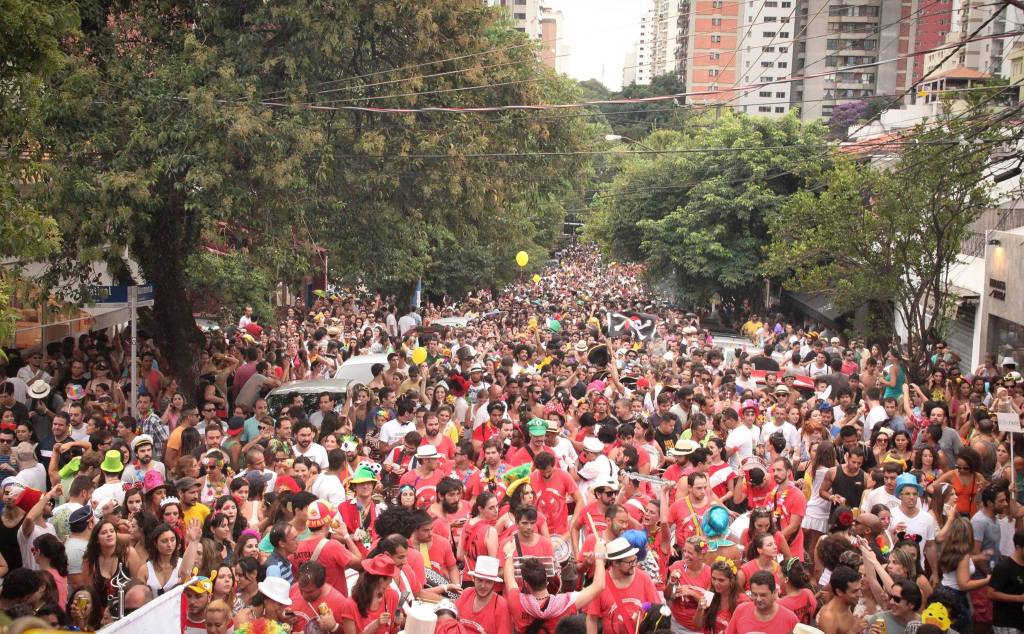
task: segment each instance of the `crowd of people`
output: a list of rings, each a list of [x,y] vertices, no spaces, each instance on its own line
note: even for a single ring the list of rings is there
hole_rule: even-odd
[[[586,634],[801,632],[892,634],[1024,631],[1024,489],[1019,439],[998,430],[997,419],[1022,415],[1024,383],[1013,358],[991,359],[968,374],[942,342],[935,342],[926,379],[916,383],[899,350],[731,306],[696,315],[654,300],[636,266],[605,262],[591,247],[564,250],[540,278],[401,313],[390,300],[332,291],[287,308],[277,323],[263,325],[247,307],[236,326],[207,333],[196,390],[183,394],[154,342],[143,337],[137,368],[137,414],[132,416],[131,360],[120,332],[95,332],[9,357],[0,379],[0,475],[4,494],[0,525],[0,609],[10,619],[39,619],[50,627],[94,632],[183,584],[183,633],[264,632]],[[273,390],[292,381],[333,378],[350,358],[386,354],[365,380],[315,394]],[[743,346],[721,346],[706,325],[724,313],[740,316]],[[440,327],[439,318],[467,317],[465,326]]]

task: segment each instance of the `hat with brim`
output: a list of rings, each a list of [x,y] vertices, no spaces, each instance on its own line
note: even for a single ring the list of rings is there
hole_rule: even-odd
[[[140,446],[148,445],[153,446],[153,440],[151,436],[147,434],[141,434],[133,439],[131,442],[131,449],[134,454]]]
[[[278,603],[289,607],[292,603],[290,596],[290,584],[284,579],[280,577],[268,577],[263,581],[258,583],[257,588],[264,596]]]
[[[189,490],[201,484],[199,480],[190,476],[186,476],[175,480],[175,487],[179,493],[185,491]]]
[[[604,443],[595,437],[589,436],[583,440],[582,447],[584,451],[601,454],[604,449]]]
[[[474,570],[467,573],[476,578],[498,582],[503,581],[499,574],[499,563],[498,559],[488,556],[479,556],[476,561]]]
[[[679,439],[668,453],[672,456],[684,457],[692,454],[700,446],[697,442],[690,439]]]
[[[511,496],[521,486],[529,483],[531,479],[529,475],[524,477],[517,479],[511,482],[506,488],[506,496]]]
[[[72,511],[68,517],[69,529],[74,532],[81,532],[87,528],[89,519],[93,517],[93,509],[88,505],[84,505]]]
[[[226,432],[229,436],[237,436],[243,432],[245,419],[240,416],[232,416],[228,421]]]
[[[377,483],[377,478],[369,468],[361,464],[355,471],[349,480],[349,484],[353,485],[365,483]]]
[[[436,447],[433,445],[428,443],[419,446],[416,451],[415,457],[417,460],[436,459],[440,457]]]
[[[368,573],[379,576],[388,577],[394,577],[397,572],[397,568],[389,555],[385,554],[380,554],[370,558],[364,559],[361,564],[363,569]]]
[[[558,422],[554,420],[546,420],[546,433],[558,433],[559,429]]]
[[[100,470],[109,473],[120,473],[125,469],[122,460],[122,455],[120,451],[115,449],[110,449],[104,455],[104,459],[100,465]]]
[[[639,551],[629,541],[622,537],[617,537],[607,544],[606,551],[607,549],[606,559],[610,561],[614,561],[626,559],[637,555]]]
[[[797,623],[793,628],[793,634],[823,634],[825,633],[821,630],[813,627],[802,623]]]
[[[536,437],[545,436],[548,430],[548,425],[546,421],[535,417],[528,422],[527,427],[529,435]]]
[[[62,480],[70,478],[74,476],[79,472],[81,464],[81,456],[75,456],[59,470],[59,476]]]
[[[915,475],[911,473],[904,473],[897,477],[895,488],[895,495],[898,497],[903,489],[907,487],[913,487],[918,492],[919,496],[923,494],[924,489],[919,483]]]
[[[318,529],[330,523],[333,518],[333,513],[330,507],[322,501],[314,501],[307,506],[307,526],[311,529]]]
[[[51,393],[51,388],[49,384],[42,380],[37,380],[28,387],[27,394],[29,398],[37,400],[46,398]]]
[[[74,401],[83,400],[86,396],[85,388],[80,385],[72,383],[68,383],[65,389],[65,392],[68,399]]]
[[[143,490],[144,494],[148,494],[158,489],[162,488],[166,489],[166,483],[162,474],[154,468],[145,473],[143,480]]]
[[[203,576],[198,576],[193,579],[186,588],[190,591],[200,594],[212,594],[213,582],[210,578]],[[269,597],[273,599],[275,597]]]
[[[781,384],[775,387],[774,393],[778,395],[782,395],[783,394],[788,395],[791,391],[784,385]]]

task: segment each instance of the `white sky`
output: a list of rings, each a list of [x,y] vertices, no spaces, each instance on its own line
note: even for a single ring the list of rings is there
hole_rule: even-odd
[[[568,68],[568,74],[578,80],[597,79],[613,90],[620,89],[625,55],[638,37],[640,20],[649,6],[649,0],[545,0],[545,5],[561,11],[564,17],[564,33],[559,35],[560,42],[571,46]]]

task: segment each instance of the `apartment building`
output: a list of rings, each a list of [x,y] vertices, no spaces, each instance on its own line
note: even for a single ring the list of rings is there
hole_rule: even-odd
[[[541,0],[484,0],[485,5],[505,7],[514,23],[514,28],[541,43],[540,61],[558,72],[564,72],[567,67],[567,61],[569,53],[568,46],[564,45],[562,35],[564,20],[561,12],[545,6]]]
[[[866,2],[849,3],[842,0],[800,0],[796,18],[797,37],[794,76],[803,78],[791,84],[793,107],[799,107],[802,120],[811,120],[830,116],[837,105],[876,96],[895,97],[911,86],[913,69],[908,57],[913,45],[914,32],[912,15],[918,0],[870,0]]]
[[[797,0],[744,0],[739,52],[740,86],[748,86],[776,81],[782,78],[788,78],[793,71],[793,66],[796,32],[795,25],[798,6]],[[735,102],[737,110],[752,115],[779,117],[789,112],[791,105],[791,83],[775,83],[741,90]]]
[[[676,71],[685,85],[687,92],[697,93],[686,98],[687,103],[694,105],[732,103],[740,95],[734,89],[739,83],[741,21],[743,12],[743,2],[736,0],[684,0],[679,3],[679,15],[676,42]]]

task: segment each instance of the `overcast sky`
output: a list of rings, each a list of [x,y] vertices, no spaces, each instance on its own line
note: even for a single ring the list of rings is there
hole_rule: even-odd
[[[564,17],[564,33],[559,34],[560,43],[566,43],[571,47],[568,71],[573,78],[583,80],[594,78],[602,81],[607,87],[618,90],[621,86],[622,74],[625,55],[638,37],[640,19],[649,6],[649,0],[546,0],[545,4],[562,12]]]

